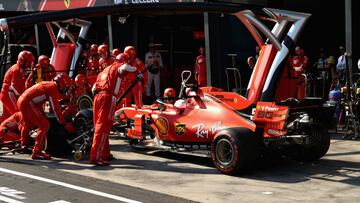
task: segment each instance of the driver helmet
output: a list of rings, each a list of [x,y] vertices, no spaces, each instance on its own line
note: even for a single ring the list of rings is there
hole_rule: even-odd
[[[174,104],[174,106],[180,109],[185,109],[186,107],[186,100],[182,99],[177,100]]]
[[[167,99],[170,98],[175,98],[176,96],[176,90],[173,88],[166,88],[164,91],[163,97]]]

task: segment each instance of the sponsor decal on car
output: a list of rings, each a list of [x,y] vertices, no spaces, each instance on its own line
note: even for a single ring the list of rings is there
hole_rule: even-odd
[[[70,4],[70,0],[64,0],[64,5],[65,3],[66,8],[69,8]]]
[[[165,118],[160,116],[155,122],[155,126],[156,126],[159,132],[162,136],[166,136],[168,132],[169,128],[168,120]]]
[[[197,138],[204,138],[208,139],[209,138],[209,134],[213,134],[217,132],[219,130],[221,130],[227,127],[221,124],[223,123],[221,121],[217,121],[209,128],[203,123],[197,124],[193,126],[192,125],[192,129],[196,129],[196,133]]]
[[[182,123],[179,123],[175,125],[175,132],[177,136],[183,136],[185,134],[186,126],[186,125]]]

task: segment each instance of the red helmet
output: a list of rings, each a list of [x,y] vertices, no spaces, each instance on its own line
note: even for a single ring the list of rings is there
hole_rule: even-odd
[[[38,57],[38,62],[41,67],[45,67],[49,66],[50,62],[50,61],[49,57],[45,55],[42,55]]]
[[[102,55],[106,57],[108,56],[108,53],[109,49],[108,45],[101,45],[99,46],[97,51],[100,56],[101,58],[102,56]]]
[[[53,79],[56,83],[58,87],[59,92],[63,94],[64,94],[70,89],[74,86],[74,82],[73,81],[68,75],[64,74],[59,74],[57,75],[56,75],[54,79]]]
[[[97,54],[98,49],[98,45],[96,44],[92,44],[90,48],[90,54],[92,55]]]
[[[176,90],[173,88],[167,88],[164,90],[164,94],[163,97],[166,98],[175,98],[176,96]]]
[[[132,46],[127,46],[126,48],[125,46],[124,53],[130,60],[134,60],[136,56],[136,51],[134,47]]]
[[[78,74],[75,78],[75,85],[78,87],[83,87],[85,86],[87,82],[86,77],[84,74]]]
[[[99,61],[95,59],[89,59],[87,64],[88,68],[98,68],[99,66]]]
[[[115,57],[118,56],[121,52],[121,50],[117,48],[116,48],[112,51],[112,55]]]
[[[128,59],[127,55],[123,54],[125,53],[121,53],[116,56],[116,60],[121,63],[124,63],[128,61]]]
[[[22,65],[28,67],[34,66],[33,65],[33,64],[35,60],[33,54],[29,51],[21,51],[18,56],[17,64]]]

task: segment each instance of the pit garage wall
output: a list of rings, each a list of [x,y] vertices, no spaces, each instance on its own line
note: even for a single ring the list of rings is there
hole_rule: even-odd
[[[338,47],[345,44],[346,40],[345,31],[345,1],[331,1],[321,0],[317,1],[309,0],[294,0],[292,1],[282,0],[276,1],[260,1],[261,4],[268,7],[279,8],[303,12],[311,13],[312,15],[309,21],[300,37],[297,45],[300,45],[310,57],[310,63],[312,64],[316,62],[319,56],[319,50],[322,46],[328,53],[328,55],[339,57]],[[246,61],[247,56],[255,55],[254,47],[257,45],[251,38],[248,32],[242,25],[238,23],[238,20],[231,17],[224,17],[220,15],[210,15],[210,38],[212,46],[211,52],[212,80],[212,84],[221,87],[226,87],[225,67],[231,67],[231,58],[226,54],[231,53],[237,54],[236,60],[237,66],[242,71],[243,85],[247,84],[247,80],[251,73],[247,66]],[[353,73],[360,71],[356,68],[357,61],[360,57],[360,26],[360,1],[350,0],[352,4],[351,8],[352,12],[352,21],[351,25],[346,25],[352,27],[352,47]],[[246,2],[252,4],[259,2],[250,0],[246,1],[236,0],[221,0],[228,2],[242,3]]]
[[[306,51],[310,57],[311,63],[315,62],[318,56],[318,51],[320,47],[324,47],[330,55],[338,56],[338,45],[345,45],[345,10],[344,1],[333,1],[321,0],[317,1],[309,0],[295,0],[291,1],[283,0],[272,1],[266,0],[218,0],[223,2],[242,3],[246,3],[298,11],[311,13],[313,14],[300,39],[299,43]],[[211,46],[211,52],[210,52],[212,72],[212,84],[216,86],[225,87],[226,83],[225,77],[224,68],[232,66],[231,59],[227,54],[232,53],[238,54],[236,58],[236,63],[243,73],[244,86],[248,77],[251,74],[247,67],[246,60],[247,57],[254,54],[255,41],[247,40],[251,38],[246,29],[237,20],[231,17],[216,15],[209,15],[209,32],[210,30],[209,42]],[[358,71],[355,67],[357,61],[360,56],[360,41],[359,37],[360,18],[359,14],[360,6],[360,1],[350,0],[352,4],[352,31],[353,62],[354,71]],[[0,11],[17,11],[20,0],[0,0]],[[96,0],[95,6],[116,3],[139,3],[140,1],[131,0]],[[33,8],[37,8],[42,0],[29,0]],[[159,2],[184,2],[189,0],[178,1],[180,0],[159,0]],[[1,16],[7,16],[6,12]],[[141,1],[142,4],[148,1]],[[135,43],[138,39],[133,39]]]

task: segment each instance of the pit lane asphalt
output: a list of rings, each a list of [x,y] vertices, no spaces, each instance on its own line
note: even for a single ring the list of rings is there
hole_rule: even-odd
[[[344,140],[338,135],[332,135],[331,147],[327,155],[317,162],[309,163],[302,163],[286,158],[263,160],[256,169],[250,173],[239,176],[229,176],[219,173],[209,158],[197,157],[166,152],[135,150],[122,140],[112,138],[110,143],[112,152],[116,158],[109,167],[94,167],[88,164],[86,160],[80,161],[74,161],[72,157],[58,158],[51,161],[32,161],[28,155],[9,155],[0,157],[0,167],[4,168],[12,164],[17,165],[18,170],[29,173],[41,171],[40,175],[82,186],[139,201],[150,202],[170,202],[190,200],[202,202],[291,202],[299,201],[304,202],[358,202],[360,195],[360,153],[359,149],[360,141]],[[56,197],[63,197],[62,191],[67,189],[59,188],[63,190],[51,190]],[[7,175],[0,173],[0,187],[11,187],[11,185],[4,186],[2,177]],[[88,194],[83,194],[87,202],[99,197],[92,197]],[[74,199],[62,199],[73,202],[83,202],[81,197]],[[164,200],[160,199],[162,195],[157,193],[167,194]],[[152,194],[154,198],[142,199]],[[182,198],[173,200],[174,196]],[[122,189],[119,184],[129,190]],[[50,189],[55,186],[49,185]],[[15,161],[20,163],[9,163]],[[19,183],[22,178],[18,178]],[[77,194],[82,192],[73,192]]]
[[[151,202],[189,202],[191,201],[150,191],[98,179],[52,169],[53,168],[40,167],[36,164],[26,163],[14,160],[11,162],[8,160],[0,159],[0,202],[18,203],[25,202],[33,203],[50,202],[64,203],[73,202],[107,202],[126,202],[130,203]]]

